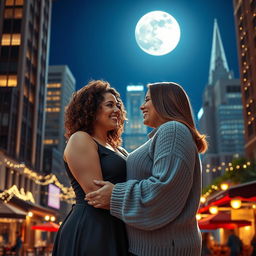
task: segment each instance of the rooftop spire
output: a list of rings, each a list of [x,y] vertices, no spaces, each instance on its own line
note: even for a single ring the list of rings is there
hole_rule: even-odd
[[[220,79],[233,79],[232,74],[229,69],[224,50],[221,37],[220,34],[217,21],[215,18],[214,21],[213,38],[212,45],[211,56],[209,73],[208,84],[215,84],[216,81]]]

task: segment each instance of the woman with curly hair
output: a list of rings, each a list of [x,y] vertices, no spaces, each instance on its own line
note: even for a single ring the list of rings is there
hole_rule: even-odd
[[[113,184],[126,181],[126,155],[124,150],[120,148],[121,140],[125,117],[125,110],[119,94],[114,88],[110,87],[108,82],[99,80],[92,81],[81,89],[74,93],[69,104],[66,109],[65,118],[65,124],[67,143],[64,153],[64,163],[76,196],[76,203],[58,231],[53,250],[53,256],[113,256],[128,255],[128,247],[125,226],[123,222],[110,214],[109,210],[105,209],[97,209],[91,206],[84,200],[85,194],[96,190],[100,187],[93,183],[93,180],[110,180]]]

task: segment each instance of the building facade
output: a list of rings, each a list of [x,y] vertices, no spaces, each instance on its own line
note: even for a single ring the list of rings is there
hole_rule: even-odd
[[[128,85],[126,88],[126,101],[127,119],[128,119],[126,124],[125,127],[124,136],[123,134],[124,148],[129,152],[130,152],[134,150],[141,145],[147,140],[147,128],[143,123],[143,117],[141,109],[140,111],[140,106],[144,103],[145,95],[145,90],[143,85]]]
[[[33,247],[35,240],[35,232],[31,230],[31,226],[35,223],[41,222],[45,215],[55,215],[54,211],[40,206],[41,189],[38,182],[42,168],[43,144],[45,114],[45,102],[48,66],[49,39],[50,32],[52,0],[46,0],[36,1],[30,0],[2,0],[0,3],[0,206],[0,230],[3,226],[7,231],[9,236],[8,243],[15,243],[15,231],[22,232],[23,245],[24,251],[26,248]],[[9,208],[9,214],[3,210]]]
[[[70,70],[67,66],[49,66],[48,79],[47,89],[46,106],[46,116],[45,129],[44,144],[44,148],[54,148],[62,154],[64,150],[66,142],[64,135],[65,131],[64,124],[64,117],[65,107],[69,102],[70,98],[75,91],[75,79]]]
[[[244,122],[242,112],[241,92],[239,79],[234,79],[232,73],[229,69],[224,50],[217,22],[215,19],[214,24],[213,39],[208,82],[205,88],[203,96],[203,105],[198,115],[200,131],[206,134],[209,142],[209,150],[202,156],[203,172],[203,185],[209,185],[213,179],[223,174],[228,167],[228,163],[235,157],[242,157],[244,154]]]
[[[242,95],[243,109],[245,132],[245,148],[246,156],[250,159],[256,160],[256,67],[255,63],[256,59],[256,0],[245,1],[239,0],[234,0],[233,2],[236,27],[237,40],[239,61],[241,78],[241,87]]]
[[[65,105],[66,107],[72,95],[75,91],[75,79],[68,66],[49,66],[47,90],[46,105],[46,118],[45,127],[44,146],[43,169],[45,175],[52,173],[57,177],[61,184],[69,187],[70,183],[66,173],[63,161],[63,154],[66,143],[66,140],[64,136],[65,131],[64,124]],[[66,202],[62,201],[58,204],[49,204],[49,200],[47,193],[51,185],[48,187],[43,187],[44,192],[41,201],[44,206],[49,206],[57,208],[60,214],[59,219],[63,220],[70,208],[70,205]]]
[[[41,169],[42,165],[44,125],[44,120],[45,98],[47,78],[48,56],[49,43],[51,4],[50,0],[35,1],[29,0],[6,0],[0,2],[0,36],[1,40],[0,49],[0,132],[0,147],[9,155],[38,171]]]

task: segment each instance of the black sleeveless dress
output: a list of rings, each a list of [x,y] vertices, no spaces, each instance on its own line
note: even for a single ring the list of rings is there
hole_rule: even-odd
[[[92,207],[84,200],[85,194],[81,187],[72,174],[68,167],[67,163],[65,163],[66,170],[68,174],[76,196],[76,204],[72,206],[72,209],[61,226],[57,234],[54,245],[52,256],[124,256],[129,255],[128,250],[128,243],[125,225],[123,222],[110,214],[109,210],[99,209]],[[98,151],[100,159],[102,172],[104,180],[114,183],[126,182],[126,157],[120,153],[115,152],[97,143],[98,145]]]

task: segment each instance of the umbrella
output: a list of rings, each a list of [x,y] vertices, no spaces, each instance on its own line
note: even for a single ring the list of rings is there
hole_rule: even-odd
[[[208,216],[208,217],[202,219],[198,222],[200,229],[205,229],[203,230],[210,229],[216,229],[220,228],[231,229],[235,229],[236,227],[249,226],[251,225],[251,222],[246,220],[232,220],[231,217],[230,213],[219,212],[218,214]]]
[[[57,232],[59,228],[59,225],[55,223],[51,222],[46,222],[44,223],[38,224],[31,227],[34,230],[48,231],[53,232]]]

